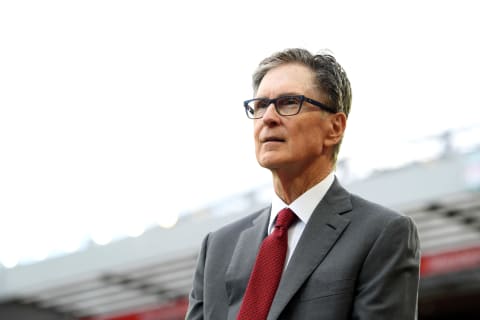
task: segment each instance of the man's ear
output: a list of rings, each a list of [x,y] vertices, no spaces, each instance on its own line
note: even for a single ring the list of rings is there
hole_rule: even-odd
[[[332,114],[328,117],[329,121],[329,125],[327,134],[326,134],[324,142],[327,147],[339,144],[341,141],[346,128],[347,116],[342,112],[337,112],[339,113]]]

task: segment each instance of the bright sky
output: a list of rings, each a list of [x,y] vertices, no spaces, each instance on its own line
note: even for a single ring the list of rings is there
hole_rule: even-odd
[[[322,1],[141,1],[37,1],[7,0],[0,3],[0,263],[11,267],[18,263],[43,258],[52,253],[76,249],[90,237],[101,243],[120,233],[140,234],[146,224],[174,222],[177,215],[268,182],[269,173],[259,168],[254,158],[251,122],[245,116],[241,102],[251,97],[251,74],[261,58],[288,47],[303,47],[312,51],[330,49],[347,71],[353,87],[353,105],[341,156],[351,158],[354,169],[364,171],[414,157],[398,145],[447,130],[478,124],[480,59],[478,1]]]

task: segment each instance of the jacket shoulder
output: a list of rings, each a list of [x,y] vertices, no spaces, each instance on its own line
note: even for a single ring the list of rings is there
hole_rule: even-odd
[[[230,237],[241,232],[247,228],[251,227],[254,220],[258,219],[262,215],[268,215],[270,211],[270,206],[261,209],[244,217],[238,219],[230,223],[223,226],[215,231],[211,232],[210,237],[214,237],[214,238],[227,236]]]
[[[392,223],[396,224],[400,224],[410,228],[416,229],[415,223],[414,223],[412,218],[400,212],[382,205],[365,199],[357,195],[352,194],[351,199],[353,208],[351,217],[354,224],[362,225],[365,229],[376,230],[381,233],[386,227]]]

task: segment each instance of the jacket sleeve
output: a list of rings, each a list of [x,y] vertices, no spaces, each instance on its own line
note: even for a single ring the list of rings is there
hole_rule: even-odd
[[[197,266],[194,274],[193,281],[193,286],[189,296],[189,304],[187,313],[185,319],[188,320],[203,320],[204,318],[203,302],[204,282],[204,269],[205,265],[206,255],[208,240],[208,234],[203,240],[199,256],[198,255]]]
[[[352,319],[359,320],[378,320],[382,319],[399,320],[412,320],[417,319],[417,308],[419,277],[420,249],[417,229],[411,218],[404,216],[399,216],[388,223],[379,235],[371,248],[359,274],[356,295],[353,308]]]

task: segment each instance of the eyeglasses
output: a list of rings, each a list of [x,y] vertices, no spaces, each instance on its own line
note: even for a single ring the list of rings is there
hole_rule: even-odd
[[[306,97],[302,95],[290,95],[286,96],[282,96],[272,99],[264,98],[260,98],[252,99],[244,101],[244,105],[247,117],[251,119],[258,119],[262,118],[266,111],[269,105],[273,103],[275,107],[276,112],[280,115],[285,116],[292,116],[298,114],[300,111],[304,101],[308,102],[320,108],[321,109],[330,113],[336,113],[337,111],[330,107],[322,103],[312,99]]]

